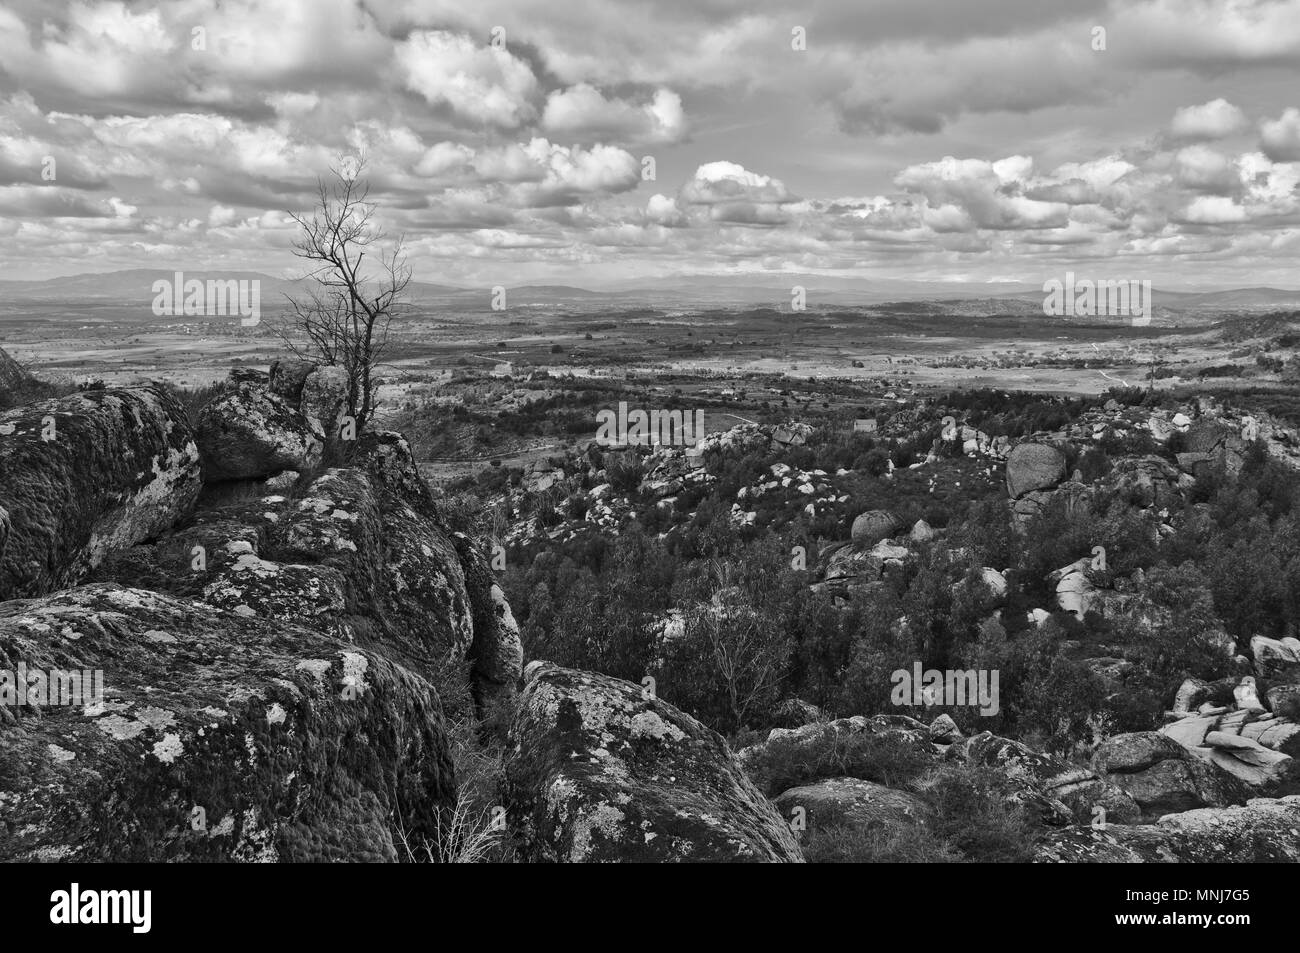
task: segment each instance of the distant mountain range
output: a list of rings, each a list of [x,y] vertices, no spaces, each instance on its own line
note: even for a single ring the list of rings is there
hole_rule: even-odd
[[[994,312],[1003,307],[1015,313],[1043,303],[1041,285],[1007,282],[951,282],[837,277],[808,274],[769,273],[752,275],[688,275],[617,282],[599,290],[556,284],[507,286],[507,305],[582,310],[597,308],[681,308],[788,307],[795,286],[804,288],[808,309],[882,306],[890,302],[940,302],[939,310],[954,313]],[[0,295],[7,304],[22,302],[98,302],[147,306],[153,301],[155,280],[174,281],[174,270],[132,269],[39,280],[0,280]],[[1156,312],[1171,315],[1213,312],[1300,310],[1300,291],[1257,287],[1214,291],[1152,291]],[[473,311],[490,309],[492,287],[462,287],[413,280],[407,292],[410,303]],[[185,280],[260,280],[262,309],[274,307],[287,295],[305,292],[305,282],[272,277],[258,272],[186,272]]]

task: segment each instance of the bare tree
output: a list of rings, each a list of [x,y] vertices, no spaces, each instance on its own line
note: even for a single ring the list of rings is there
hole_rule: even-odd
[[[756,707],[774,701],[784,677],[784,663],[787,652],[783,644],[782,633],[773,619],[757,611],[740,590],[729,585],[730,566],[716,558],[711,560],[712,598],[689,614],[688,628],[696,641],[704,646],[705,662],[725,703],[732,727],[741,727]]]
[[[360,431],[375,411],[376,370],[386,352],[391,319],[399,312],[412,275],[399,238],[386,250],[382,245],[385,235],[374,222],[376,206],[368,201],[369,187],[362,177],[365,161],[348,160],[331,169],[332,183],[319,178],[316,204],[310,215],[289,213],[301,230],[293,245],[294,254],[310,264],[306,295],[288,298],[293,318],[290,326],[299,336],[281,332],[286,343],[297,356],[344,368],[348,377],[348,411]],[[367,263],[367,255],[373,247],[375,253]]]

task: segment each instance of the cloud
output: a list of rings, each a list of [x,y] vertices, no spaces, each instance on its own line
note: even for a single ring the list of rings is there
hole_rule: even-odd
[[[876,50],[868,58],[853,50],[837,50],[824,57],[824,80],[840,127],[850,134],[936,134],[964,115],[995,113],[1026,114],[1066,104],[1103,102],[1122,88],[1122,77],[1114,71],[1098,72],[1096,55],[1086,41],[1086,32],[1081,28],[1075,33],[1054,29],[1031,35],[974,38],[950,44],[910,42]]]
[[[408,88],[424,97],[429,104],[447,107],[456,118],[473,123],[486,123],[504,128],[517,128],[532,119],[536,112],[532,101],[539,91],[539,84],[528,63],[516,57],[507,50],[478,45],[467,36],[441,31],[417,31],[395,47],[395,61]]]
[[[589,139],[608,139],[636,143],[667,143],[679,141],[685,130],[685,119],[680,95],[666,89],[657,90],[651,102],[638,106],[624,100],[608,99],[591,84],[582,83],[565,89],[553,91],[548,97],[540,124],[548,133],[566,135]]]
[[[686,218],[673,198],[656,193],[648,200],[645,211],[646,217],[652,222],[665,227],[680,227],[686,223]]]
[[[1230,194],[1240,187],[1240,178],[1235,163],[1226,156],[1205,146],[1197,145],[1182,149],[1174,157],[1176,178],[1182,186],[1201,191]]]
[[[868,11],[843,0],[819,0],[794,12],[783,0],[629,0],[613,5],[522,0],[183,0],[15,0],[0,11],[0,269],[22,274],[140,265],[162,256],[271,270],[291,264],[284,210],[310,207],[317,178],[344,154],[364,154],[383,226],[438,260],[438,274],[465,278],[494,269],[521,276],[571,268],[588,275],[710,269],[800,269],[1009,275],[1075,255],[1183,271],[1192,255],[1198,270],[1287,283],[1300,243],[1300,115],[1294,93],[1300,60],[1299,0],[994,0],[958,8],[944,0],[872,0]],[[658,182],[643,183],[638,160],[648,152],[657,160]],[[808,29],[807,50],[789,48],[794,23]],[[1109,50],[1092,50],[1091,29],[1108,27]],[[510,31],[505,49],[487,42],[496,24]],[[39,177],[45,155],[57,160],[57,180]],[[205,49],[191,45],[193,27],[205,28]]]
[[[796,201],[779,179],[746,170],[742,165],[726,161],[715,161],[699,166],[691,180],[681,189],[681,198],[688,204],[709,205],[725,203],[731,205],[741,202],[760,204],[778,204]]]
[[[136,207],[126,204],[116,197],[97,199],[66,188],[30,186],[0,187],[0,216],[12,216],[22,218],[128,218],[137,211]]]
[[[1170,133],[1176,139],[1196,141],[1208,141],[1226,138],[1244,129],[1248,123],[1247,116],[1238,108],[1221,97],[1201,105],[1184,107],[1177,110],[1170,125]]]
[[[522,183],[511,190],[518,204],[531,207],[558,206],[576,204],[592,194],[623,192],[634,188],[640,183],[640,163],[634,156],[619,148],[599,144],[590,148],[558,146],[543,138],[534,138],[522,150],[538,172],[537,181]]]
[[[894,182],[901,188],[920,193],[933,209],[960,209],[977,228],[1004,230],[1063,227],[1068,221],[1070,206],[1061,202],[1041,201],[1022,194],[1032,172],[1032,159],[1025,156],[1012,156],[993,162],[948,156],[939,161],[912,166],[899,173]],[[952,230],[958,221],[955,211],[946,210],[942,214],[947,228]]]
[[[1184,213],[1185,220],[1194,224],[1217,225],[1244,222],[1247,216],[1246,210],[1230,198],[1221,196],[1202,196],[1192,201]]]
[[[1261,126],[1261,143],[1264,153],[1271,159],[1278,161],[1300,161],[1300,110],[1289,106],[1277,120],[1265,121]]]
[[[430,146],[419,159],[414,168],[417,175],[428,177],[437,177],[465,169],[475,154],[473,149],[461,143],[444,141]]]

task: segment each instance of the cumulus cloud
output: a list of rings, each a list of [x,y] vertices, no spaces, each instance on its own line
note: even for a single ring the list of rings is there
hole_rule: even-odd
[[[1203,196],[1197,198],[1190,203],[1184,214],[1186,221],[1197,224],[1216,225],[1243,222],[1246,218],[1246,210],[1230,198],[1222,196]]]
[[[548,97],[540,124],[550,133],[598,139],[609,139],[637,143],[664,143],[678,141],[685,131],[685,119],[680,95],[666,89],[657,90],[651,101],[640,106],[624,100],[606,98],[596,87],[585,82],[565,89],[553,91]]]
[[[1292,107],[1286,109],[1278,119],[1264,122],[1261,126],[1261,143],[1263,150],[1268,157],[1276,161],[1300,161],[1300,109]]]
[[[537,181],[520,184],[513,190],[520,204],[533,207],[571,205],[594,193],[617,193],[635,188],[640,181],[640,163],[634,156],[619,148],[597,144],[590,148],[558,146],[543,138],[535,138],[522,150],[538,172]]]
[[[715,161],[699,166],[691,180],[680,190],[683,200],[690,204],[708,205],[744,202],[759,204],[778,204],[795,201],[795,197],[788,192],[783,182],[772,177],[749,171],[739,164],[726,161]]]
[[[1238,108],[1221,97],[1201,105],[1184,107],[1177,110],[1170,125],[1171,135],[1177,139],[1203,141],[1223,139],[1240,131],[1248,125],[1247,116]]]
[[[317,178],[344,155],[362,155],[383,223],[454,280],[510,263],[511,275],[580,267],[583,274],[738,268],[1013,274],[1044,258],[1121,256],[1146,268],[1195,254],[1256,281],[1290,268],[1300,247],[1300,113],[1295,104],[1300,38],[1294,0],[998,0],[957,8],[942,0],[873,0],[869,16],[851,2],[818,2],[799,16],[810,37],[807,51],[790,50],[790,10],[781,0],[737,4],[650,0],[604,5],[502,0],[404,2],[343,0],[17,0],[0,11],[0,269],[25,273],[134,266],[165,256],[271,270],[290,264],[286,210],[310,207]],[[1103,54],[1091,49],[1091,26],[1105,22],[1111,45]],[[640,157],[655,156],[657,181],[641,181]],[[488,42],[498,23],[510,29],[503,49]],[[41,178],[44,158],[57,161],[57,179]],[[195,25],[204,27],[204,49],[193,47]]]
[[[1227,194],[1239,187],[1240,180],[1235,163],[1226,156],[1210,148],[1198,145],[1182,149],[1174,157],[1176,178],[1181,185],[1195,190]]]
[[[532,101],[539,91],[539,84],[529,64],[506,50],[476,43],[467,36],[441,31],[417,31],[395,48],[395,60],[409,89],[421,95],[430,104],[446,107],[459,119],[475,123],[486,123],[505,128],[517,128],[532,118],[536,111]]]
[[[648,200],[645,211],[646,218],[652,222],[667,227],[677,227],[685,224],[686,218],[678,206],[675,199],[662,194],[656,193]]]
[[[1068,222],[1069,206],[1063,202],[1043,201],[1022,194],[1032,170],[1032,159],[1025,156],[1012,156],[993,162],[947,156],[941,161],[915,165],[903,170],[894,181],[899,187],[920,193],[934,209],[954,209],[943,213],[950,228],[958,221],[954,210],[962,211],[976,227],[999,230],[1063,227]]]

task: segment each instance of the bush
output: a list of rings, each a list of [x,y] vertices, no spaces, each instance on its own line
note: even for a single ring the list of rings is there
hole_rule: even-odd
[[[943,764],[914,779],[908,786],[930,808],[923,824],[888,822],[868,828],[840,824],[811,830],[803,847],[805,858],[812,863],[1023,863],[1033,860],[1035,844],[1044,829],[1040,821],[1019,803],[1021,790],[997,769],[971,767],[960,764]]]
[[[768,797],[775,797],[785,790],[826,778],[848,777],[871,781],[893,787],[900,787],[923,774],[934,763],[931,755],[896,732],[877,734],[841,732],[828,727],[814,739],[777,738],[763,746],[747,765],[747,771]]]
[[[1032,860],[1035,842],[1042,832],[1042,823],[1019,802],[1020,791],[1013,782],[996,769],[953,765],[942,766],[914,782],[912,787],[933,810],[930,828],[936,838],[952,846],[967,860],[977,862],[1019,863]]]

